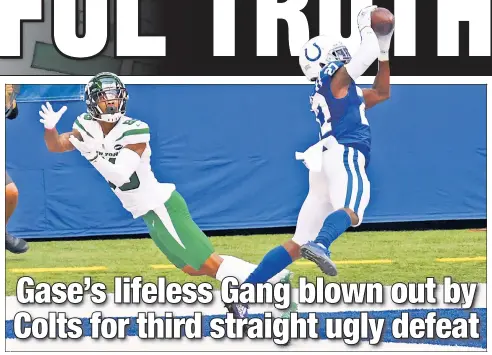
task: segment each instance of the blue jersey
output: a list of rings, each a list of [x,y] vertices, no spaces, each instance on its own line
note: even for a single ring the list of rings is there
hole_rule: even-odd
[[[371,133],[368,121],[365,115],[365,104],[362,91],[353,80],[349,87],[347,97],[340,99],[335,98],[331,91],[331,81],[333,76],[344,64],[341,62],[332,62],[323,68],[316,83],[316,88],[311,100],[312,109],[316,115],[316,119],[320,125],[320,139],[332,136],[336,138],[339,144],[352,147],[360,151],[366,158],[366,162],[369,162],[371,145]]]

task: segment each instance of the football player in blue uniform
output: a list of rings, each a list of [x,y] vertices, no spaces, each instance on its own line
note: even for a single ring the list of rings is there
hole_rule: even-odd
[[[330,257],[329,249],[332,243],[351,226],[356,227],[360,225],[370,197],[370,183],[365,171],[370,158],[371,142],[371,131],[364,111],[390,98],[390,79],[389,50],[394,29],[386,35],[376,35],[371,25],[371,14],[378,6],[371,6],[361,10],[358,17],[358,24],[361,37],[360,48],[353,56],[339,38],[335,40],[325,36],[320,36],[312,39],[303,47],[299,57],[302,70],[306,77],[316,85],[311,98],[311,107],[320,126],[319,141],[303,153],[296,153],[298,160],[303,160],[309,170],[309,192],[299,213],[295,234],[292,239],[268,252],[258,266],[244,282],[255,284],[264,282],[302,256],[316,263],[324,273],[333,276],[337,274],[337,269]],[[369,89],[361,89],[354,83],[373,63],[379,58],[379,69],[373,87]],[[247,307],[238,304],[236,315],[244,318],[247,314]]]

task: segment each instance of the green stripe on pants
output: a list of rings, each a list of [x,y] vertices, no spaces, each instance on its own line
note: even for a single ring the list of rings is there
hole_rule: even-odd
[[[149,230],[151,237],[160,250],[164,253],[173,264],[180,269],[187,265],[199,270],[204,263],[214,251],[214,249],[209,239],[201,230],[192,219],[185,201],[181,195],[175,190],[168,201],[162,206],[148,212],[143,218]]]

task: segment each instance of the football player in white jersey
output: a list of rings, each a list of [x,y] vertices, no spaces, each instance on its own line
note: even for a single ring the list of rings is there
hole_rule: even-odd
[[[80,115],[74,122],[72,132],[59,134],[56,129],[56,125],[66,110],[66,106],[56,112],[48,102],[42,108],[40,122],[44,124],[46,145],[51,152],[66,152],[77,149],[106,180],[124,207],[136,218],[142,217],[148,227],[151,238],[159,248],[177,268],[192,276],[207,275],[220,281],[229,276],[235,277],[242,283],[257,266],[232,256],[221,256],[216,253],[209,239],[195,223],[191,217],[184,199],[177,191],[174,184],[157,182],[150,164],[151,151],[149,126],[144,122],[125,116],[127,103],[129,97],[125,86],[117,75],[110,73],[100,73],[92,78],[85,88],[85,98],[88,112]],[[272,283],[289,281],[291,274],[288,270],[283,270],[270,279]],[[288,316],[290,312],[285,312],[283,316]],[[233,313],[240,311],[234,308]]]

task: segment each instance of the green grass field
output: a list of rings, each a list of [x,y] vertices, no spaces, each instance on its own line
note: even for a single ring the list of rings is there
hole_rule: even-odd
[[[338,262],[339,275],[329,280],[337,282],[380,282],[387,285],[397,282],[410,282],[425,281],[426,277],[434,277],[439,284],[444,276],[452,276],[454,281],[486,283],[486,231],[453,230],[448,231],[370,232],[347,233],[337,240],[332,248],[333,261]],[[27,275],[31,276],[38,282],[80,282],[84,276],[91,276],[96,281],[104,282],[111,292],[114,276],[142,276],[145,281],[155,281],[157,277],[164,276],[171,281],[182,282],[210,280],[205,277],[191,278],[180,271],[172,268],[166,258],[153,243],[151,239],[127,239],[123,240],[31,242],[28,253],[21,255],[6,254],[6,295],[14,295],[18,278]],[[259,262],[267,251],[291,237],[290,235],[259,235],[255,236],[212,237],[212,242],[219,254],[232,255],[255,263]],[[293,284],[297,284],[296,276],[306,276],[312,280],[321,274],[315,264],[304,261],[294,263],[289,269],[295,273]],[[100,267],[90,271],[64,270],[50,270],[50,268],[83,268],[86,267]],[[466,258],[463,260],[435,260],[443,258]]]

